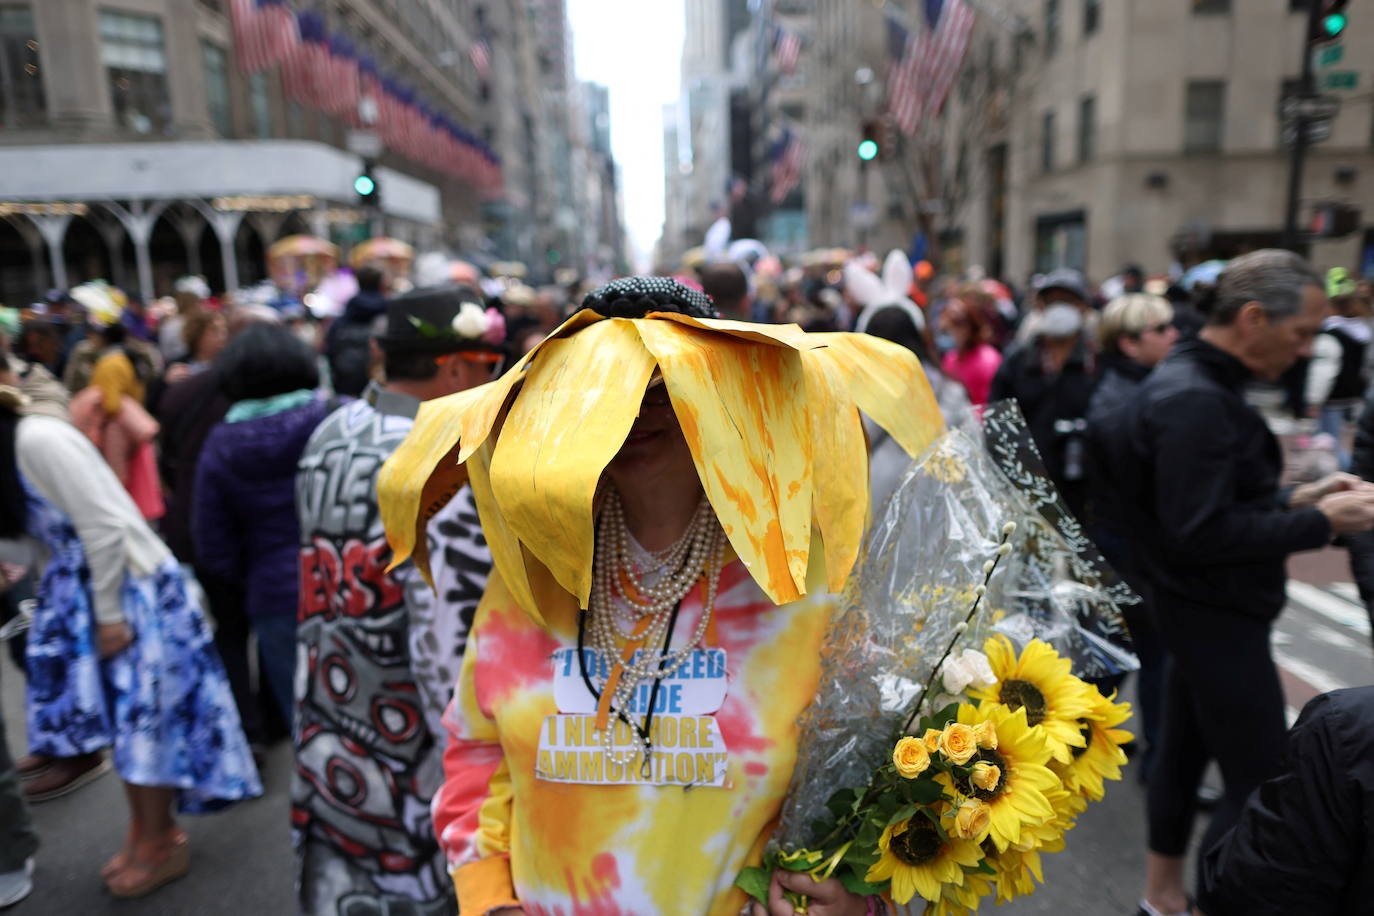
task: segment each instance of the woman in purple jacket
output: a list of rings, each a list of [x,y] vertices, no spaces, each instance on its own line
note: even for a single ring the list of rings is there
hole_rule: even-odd
[[[243,583],[246,593],[246,611],[259,644],[261,671],[288,724],[292,718],[298,585],[299,527],[295,506],[296,466],[312,432],[336,404],[318,392],[319,376],[314,353],[284,327],[259,325],[242,332],[224,351],[217,363],[221,389],[232,405],[224,420],[209,433],[198,465],[193,498],[192,530],[197,566],[227,580]]]

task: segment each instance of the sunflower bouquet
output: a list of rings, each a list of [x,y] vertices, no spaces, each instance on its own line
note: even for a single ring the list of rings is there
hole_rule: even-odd
[[[985,446],[956,431],[941,436],[910,473],[871,535],[864,558],[830,634],[818,697],[803,718],[798,764],[778,831],[760,867],[743,870],[736,883],[754,898],[765,901],[773,868],[838,879],[850,890],[935,916],[973,912],[988,895],[1001,902],[1031,893],[1043,878],[1041,856],[1064,849],[1064,836],[1090,801],[1103,798],[1105,780],[1120,778],[1129,706],[1110,699],[1072,672],[1102,674],[1131,668],[1131,653],[1095,636],[1117,627],[1114,586],[1089,563],[1068,562],[1058,553],[1081,552],[1078,539],[1047,523],[1023,479],[1013,485]]]

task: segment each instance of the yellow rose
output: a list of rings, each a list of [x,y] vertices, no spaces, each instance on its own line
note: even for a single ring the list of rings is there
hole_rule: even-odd
[[[999,784],[1001,776],[1000,768],[984,761],[979,761],[973,765],[970,779],[973,785],[982,790],[991,792]]]
[[[978,747],[984,749],[996,749],[998,746],[998,740],[996,731],[991,721],[983,721],[973,728],[976,742]]]
[[[940,730],[932,728],[928,728],[923,736],[923,741],[928,753],[933,754],[939,750],[941,734]]]
[[[925,745],[921,740],[908,736],[900,739],[895,746],[892,757],[897,772],[903,777],[909,779],[915,778],[927,769],[930,763],[930,757]]]
[[[939,739],[939,747],[944,756],[952,762],[958,765],[966,764],[977,751],[973,728],[967,724],[955,723],[946,727]]]
[[[959,838],[975,840],[979,839],[989,831],[991,817],[989,805],[977,799],[967,799],[958,806],[955,812],[952,834]]]

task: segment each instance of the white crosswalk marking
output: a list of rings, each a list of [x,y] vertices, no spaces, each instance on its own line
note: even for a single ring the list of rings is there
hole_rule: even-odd
[[[1374,679],[1374,651],[1371,647],[1369,617],[1353,583],[1337,583],[1321,586],[1290,580],[1287,587],[1288,605],[1274,627],[1272,641],[1273,656],[1282,670],[1318,693],[1371,683]],[[1299,705],[1308,699],[1300,689],[1296,695],[1289,690],[1289,703]]]
[[[1287,585],[1287,594],[1290,599],[1342,626],[1348,627],[1367,639],[1371,633],[1369,618],[1364,608],[1358,605],[1358,593],[1352,583],[1337,583],[1331,587],[1344,595],[1347,589],[1355,593],[1349,598],[1340,597],[1316,586],[1301,582],[1290,580]]]

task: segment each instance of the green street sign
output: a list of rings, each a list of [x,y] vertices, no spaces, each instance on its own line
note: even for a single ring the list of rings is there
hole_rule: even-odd
[[[1321,68],[1329,67],[1339,62],[1343,59],[1344,46],[1342,42],[1337,42],[1320,48],[1316,52],[1316,67]]]
[[[1322,74],[1319,87],[1326,90],[1341,89],[1355,89],[1358,84],[1358,71],[1332,71]]]

